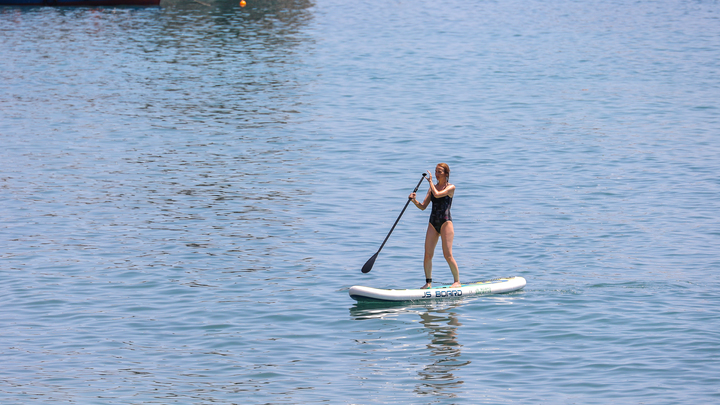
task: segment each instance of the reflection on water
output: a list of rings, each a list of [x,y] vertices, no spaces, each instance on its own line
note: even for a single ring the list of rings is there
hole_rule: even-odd
[[[350,314],[352,318],[356,320],[381,319],[393,318],[400,314],[411,312],[415,312],[412,308],[424,308],[420,305],[413,305],[409,306],[407,302],[367,303],[356,302],[350,309]]]
[[[450,393],[465,382],[454,375],[462,367],[467,365],[471,362],[461,360],[461,350],[462,346],[457,339],[457,330],[462,324],[458,321],[456,313],[451,310],[458,305],[435,312],[430,310],[420,314],[421,322],[427,330],[431,341],[426,347],[431,351],[433,363],[427,365],[423,370],[418,373],[420,381],[414,390],[419,394],[441,395],[439,394],[454,396]]]
[[[0,171],[11,174],[3,178],[5,188],[14,195],[18,205],[31,211],[29,220],[20,219],[18,229],[28,229],[23,222],[34,222],[54,245],[70,232],[76,243],[59,245],[72,258],[86,253],[79,245],[92,246],[104,235],[108,241],[94,257],[94,270],[112,266],[100,260],[104,255],[148,258],[153,266],[177,264],[198,268],[197,260],[225,257],[229,271],[266,270],[285,251],[298,251],[305,241],[295,236],[301,232],[305,217],[287,207],[303,207],[310,193],[295,182],[301,172],[307,174],[308,146],[294,125],[308,117],[311,77],[299,68],[314,50],[314,37],[306,27],[314,18],[311,1],[253,1],[243,10],[235,1],[201,0],[212,8],[191,0],[164,0],[161,8],[146,9],[30,8],[0,10],[0,67],[0,130],[6,150],[0,152]],[[48,261],[57,262],[57,255],[42,254]],[[117,242],[136,248],[114,249]]]
[[[144,85],[153,90],[147,102],[147,112],[152,115],[157,111],[171,109],[190,120],[201,121],[212,120],[218,125],[232,125],[234,130],[290,124],[304,114],[310,77],[298,75],[302,70],[297,69],[312,52],[315,40],[305,27],[312,21],[311,3],[307,1],[251,1],[247,8],[240,9],[236,2],[220,1],[208,11],[194,2],[184,0],[166,4],[168,8],[158,19],[156,29],[163,34],[155,36],[146,44],[140,57],[145,60],[151,70],[141,78]]]
[[[376,304],[370,305],[357,303],[350,310],[351,316],[354,320],[389,319],[394,319],[406,314],[416,314],[419,318],[419,322],[430,340],[425,346],[430,356],[426,363],[417,373],[418,382],[414,390],[416,394],[422,395],[456,397],[455,392],[465,381],[455,374],[463,367],[472,362],[468,360],[462,360],[462,345],[458,340],[458,329],[462,324],[454,310],[461,305],[460,301],[452,303],[438,303],[434,305],[407,305],[407,303],[392,303],[380,305]]]
[[[0,101],[10,102],[9,111],[29,110],[17,117],[35,118],[37,122],[64,122],[74,129],[89,122],[105,122],[104,129],[117,130],[131,120],[135,130],[191,130],[197,133],[222,134],[240,130],[282,126],[306,116],[309,102],[305,99],[315,76],[299,69],[313,53],[315,38],[306,27],[313,21],[312,3],[308,1],[254,1],[243,9],[234,1],[202,0],[213,7],[208,7],[191,0],[164,0],[161,9],[89,9],[83,8],[33,9],[16,9],[0,12],[0,32],[4,33],[0,51],[4,59],[0,73],[4,90],[0,95]],[[143,128],[143,119],[152,120],[151,128]],[[48,84],[44,86],[28,86],[28,81]],[[108,121],[109,117],[123,117],[121,122]],[[34,129],[38,124],[31,122],[27,126]],[[269,139],[276,134],[265,134]]]

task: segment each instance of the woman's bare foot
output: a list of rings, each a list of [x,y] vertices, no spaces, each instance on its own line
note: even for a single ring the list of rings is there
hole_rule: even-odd
[[[432,284],[431,283],[427,283],[422,287],[420,288],[423,289],[427,289],[432,288]]]
[[[450,287],[451,288],[456,288],[461,287],[461,283],[458,281],[454,282]]]

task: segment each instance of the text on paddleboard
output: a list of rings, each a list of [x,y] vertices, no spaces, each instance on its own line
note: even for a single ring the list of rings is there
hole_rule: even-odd
[[[439,291],[435,291],[435,298],[450,297],[458,296],[462,296],[462,290],[437,290]],[[422,298],[433,298],[432,293],[431,291],[426,291],[423,296]]]

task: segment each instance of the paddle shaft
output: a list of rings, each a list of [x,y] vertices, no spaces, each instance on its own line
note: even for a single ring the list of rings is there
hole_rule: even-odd
[[[392,233],[405,211],[411,200],[409,197],[408,200],[405,205],[403,209],[392,227],[390,231],[381,245],[376,254],[377,255],[382,249]],[[420,185],[424,179],[425,180],[426,173],[422,173],[422,178],[413,191],[413,193],[416,193],[420,186]]]

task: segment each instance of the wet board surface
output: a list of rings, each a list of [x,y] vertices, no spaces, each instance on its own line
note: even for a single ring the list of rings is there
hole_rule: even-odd
[[[459,287],[451,288],[449,284],[428,289],[384,289],[361,286],[354,286],[349,289],[349,293],[350,297],[358,301],[420,301],[438,299],[448,299],[491,294],[497,294],[510,292],[522,289],[526,284],[526,280],[522,277],[505,277],[463,284]]]

